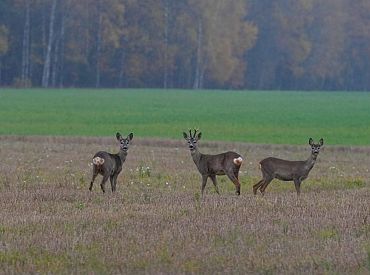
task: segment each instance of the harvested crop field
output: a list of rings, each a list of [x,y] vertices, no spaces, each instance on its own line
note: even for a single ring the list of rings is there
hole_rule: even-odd
[[[310,152],[309,146],[267,145],[200,141],[200,152],[213,153],[234,150],[242,154],[246,159],[241,168],[241,196],[236,196],[233,184],[225,177],[218,177],[221,195],[217,195],[209,180],[204,199],[200,197],[200,177],[183,140],[147,139],[134,138],[123,171],[118,178],[117,192],[112,195],[107,182],[107,191],[104,195],[99,187],[100,176],[96,181],[92,192],[88,191],[92,168],[91,159],[96,151],[103,150],[115,153],[118,148],[114,137],[99,138],[89,137],[34,137],[0,136],[0,269],[2,273],[197,273],[205,274],[226,273],[282,273],[286,274],[309,273],[370,273],[370,147],[354,147],[324,146],[308,179],[302,183],[301,197],[297,199],[293,183],[285,183],[274,180],[267,189],[264,197],[252,195],[252,185],[259,180],[258,161],[267,156],[274,156],[289,159],[306,159]]]

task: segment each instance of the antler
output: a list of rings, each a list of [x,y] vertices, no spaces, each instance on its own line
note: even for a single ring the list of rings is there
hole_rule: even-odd
[[[194,131],[192,135],[192,131],[190,128],[189,130],[190,138],[195,138],[196,134],[199,129],[194,129],[193,132]]]
[[[197,129],[194,129],[194,133],[193,138],[195,138],[197,131]]]

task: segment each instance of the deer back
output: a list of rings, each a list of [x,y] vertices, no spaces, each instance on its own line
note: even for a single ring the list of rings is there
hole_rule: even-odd
[[[102,151],[95,153],[93,160],[101,161],[98,164],[98,166],[101,166],[100,169],[101,170],[109,172],[113,174],[122,170],[122,166],[126,159],[127,154],[120,156],[120,154],[111,154],[107,152],[103,151]],[[95,162],[94,165],[96,165]]]
[[[203,154],[199,153],[199,158],[194,158],[193,156],[193,159],[198,169],[201,174],[225,174],[225,171],[229,171],[233,169],[236,164],[234,160],[240,158],[238,157],[242,157],[237,153],[233,152],[228,152],[215,155],[211,155]]]
[[[280,159],[278,158],[270,157],[265,159],[260,162],[261,170],[270,175],[273,177],[276,177],[282,180],[291,180],[293,179],[295,175],[302,175],[309,171],[306,166],[306,161],[292,161]]]

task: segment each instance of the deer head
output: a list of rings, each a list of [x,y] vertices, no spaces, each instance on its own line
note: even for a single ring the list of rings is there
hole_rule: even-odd
[[[195,128],[193,135],[190,129],[189,132],[190,136],[187,135],[187,133],[183,132],[183,136],[184,138],[188,143],[188,144],[190,151],[195,151],[197,148],[197,143],[201,138],[201,133],[200,131],[197,135],[197,131]]]
[[[130,142],[133,138],[133,133],[131,133],[125,138],[123,138],[121,134],[117,132],[116,136],[117,140],[120,142],[120,150],[123,150],[121,151],[127,152]]]
[[[311,151],[312,155],[317,156],[319,153],[320,149],[323,144],[324,143],[322,138],[320,139],[318,144],[315,144],[312,138],[309,138],[309,144],[311,147]]]

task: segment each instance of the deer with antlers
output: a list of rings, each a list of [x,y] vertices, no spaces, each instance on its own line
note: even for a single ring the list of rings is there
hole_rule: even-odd
[[[193,135],[189,129],[189,137],[187,133],[183,132],[183,136],[188,143],[192,158],[200,173],[202,177],[201,193],[203,198],[204,191],[208,178],[211,178],[217,193],[220,194],[218,189],[216,175],[227,175],[230,180],[234,183],[236,190],[236,194],[240,196],[240,183],[238,177],[240,167],[243,161],[243,159],[241,155],[235,152],[231,152],[231,151],[215,155],[209,155],[200,153],[197,146],[198,141],[201,139],[201,132],[197,133],[195,129]]]

